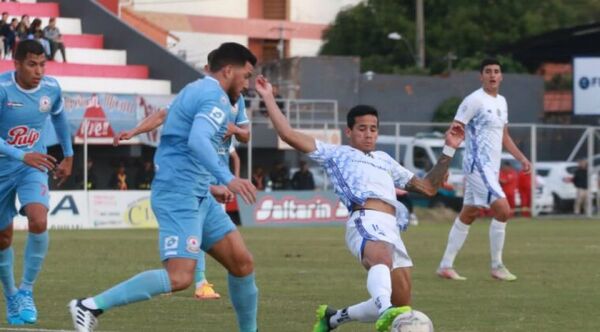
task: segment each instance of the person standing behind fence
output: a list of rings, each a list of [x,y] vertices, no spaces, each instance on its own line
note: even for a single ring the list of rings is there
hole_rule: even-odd
[[[531,172],[526,172],[521,169],[518,173],[518,188],[520,199],[520,208],[522,217],[531,217]]]
[[[299,166],[299,170],[295,172],[292,178],[292,188],[295,190],[315,190],[315,185],[313,175],[309,169],[308,165],[306,161],[300,161]]]
[[[67,62],[66,57],[64,44],[62,40],[62,36],[58,27],[56,27],[56,18],[52,17],[54,18],[50,18],[48,26],[43,29],[44,37],[46,39],[50,42],[51,50],[50,60],[54,60],[57,51],[60,50],[63,60],[63,62]]]
[[[505,162],[501,167],[499,175],[499,181],[503,191],[504,191],[507,200],[511,210],[511,214],[514,214],[516,204],[515,203],[515,194],[517,190],[518,182],[518,175],[516,171],[509,162]]]
[[[574,213],[577,215],[586,210],[587,210],[586,201],[587,203],[588,187],[588,177],[587,162],[584,158],[578,161],[578,167],[575,171],[573,179],[573,183],[576,188],[576,198],[574,208]]]

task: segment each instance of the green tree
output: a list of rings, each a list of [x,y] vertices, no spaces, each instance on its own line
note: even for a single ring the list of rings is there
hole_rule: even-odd
[[[447,65],[446,56],[450,51],[458,57],[454,67],[461,69],[477,69],[481,57],[485,55],[497,55],[495,51],[522,39],[556,29],[588,23],[600,20],[600,0],[482,0],[478,1],[466,0],[424,0],[426,52],[427,66],[432,74],[443,72]],[[415,0],[368,0],[337,14],[334,22],[324,34],[325,41],[320,54],[329,55],[356,55],[362,58],[361,66],[363,71],[370,70],[389,73],[411,71],[414,61],[404,41],[389,40],[386,36],[391,32],[398,32],[413,49],[415,32]],[[502,58],[506,71],[525,71],[524,67],[504,54]]]
[[[457,97],[450,97],[440,104],[436,109],[432,118],[432,122],[452,122],[459,106],[461,102],[461,98]]]

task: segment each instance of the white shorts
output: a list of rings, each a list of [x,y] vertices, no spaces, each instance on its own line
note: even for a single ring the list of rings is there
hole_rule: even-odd
[[[495,201],[500,198],[504,198],[506,197],[499,183],[499,173],[486,168],[479,170],[475,168],[472,173],[465,175],[465,187],[463,205],[471,206],[488,207]]]
[[[346,244],[351,253],[361,261],[362,259],[362,252],[367,241],[383,241],[394,245],[393,258],[393,268],[408,267],[414,266],[408,254],[400,235],[400,229],[394,216],[382,212],[371,210],[359,210],[352,213],[346,225]]]

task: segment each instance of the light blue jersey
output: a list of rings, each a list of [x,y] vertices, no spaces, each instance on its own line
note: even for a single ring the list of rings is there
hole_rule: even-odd
[[[155,160],[156,173],[152,186],[153,190],[164,190],[201,197],[207,196],[214,176],[221,183],[227,184],[233,177],[227,164],[219,156],[218,152],[223,143],[223,138],[227,130],[227,124],[233,113],[229,98],[216,79],[208,76],[187,85],[178,95],[171,105],[164,126],[161,137],[161,141],[156,153]]]
[[[60,122],[57,131],[65,156],[73,156],[69,130],[64,117],[61,89],[58,83],[54,78],[44,77],[36,88],[29,90],[22,89],[15,81],[15,71],[10,71],[0,75],[0,176],[12,174],[20,167],[25,166],[22,161],[24,154],[32,151],[46,153],[46,148],[41,137],[48,117],[52,115],[53,123]]]

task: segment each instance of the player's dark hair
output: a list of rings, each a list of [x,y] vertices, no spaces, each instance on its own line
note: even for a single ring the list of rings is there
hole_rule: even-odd
[[[351,109],[350,110],[347,115],[347,128],[352,129],[356,122],[356,117],[358,117],[366,115],[372,115],[376,117],[379,122],[378,113],[378,112],[374,107],[367,105],[359,105],[355,106]]]
[[[480,73],[483,73],[483,71],[486,66],[493,65],[498,65],[502,70],[502,66],[500,62],[495,58],[486,58],[484,59],[483,59],[480,65]]]
[[[221,44],[218,48],[210,52],[208,58],[209,68],[211,72],[216,72],[228,65],[244,66],[248,62],[254,66],[256,65],[257,60],[256,58],[249,49],[242,45],[237,43],[230,42]]]
[[[44,49],[41,43],[37,40],[27,39],[29,40],[20,41],[17,45],[14,58],[15,60],[22,61],[26,58],[28,53],[33,53],[31,54],[37,55],[44,54]]]

